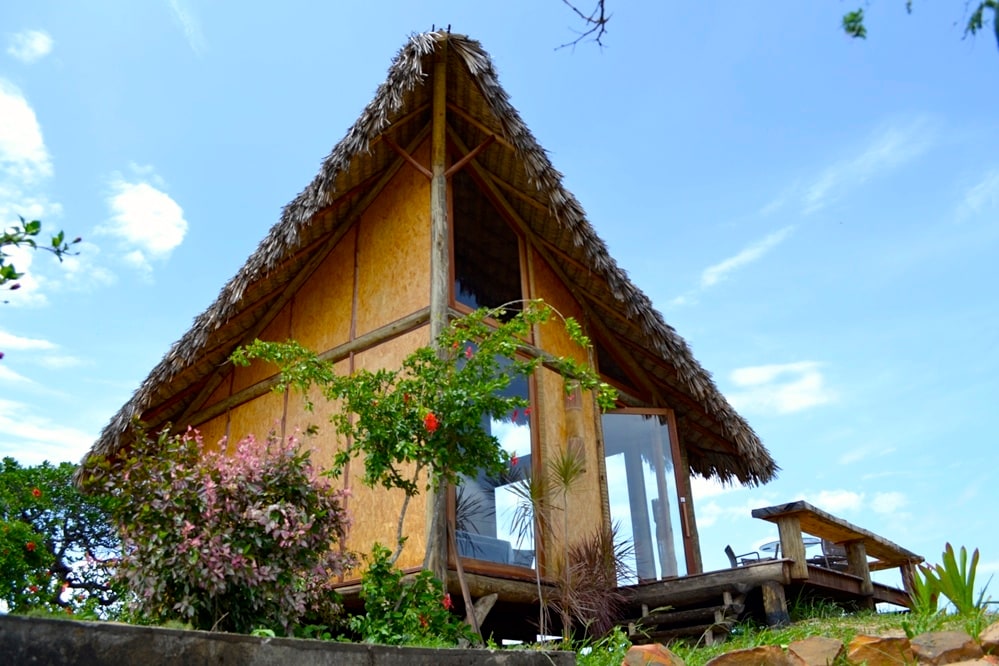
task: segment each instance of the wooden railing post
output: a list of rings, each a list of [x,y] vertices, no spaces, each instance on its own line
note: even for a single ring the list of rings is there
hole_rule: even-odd
[[[792,560],[790,571],[791,578],[797,580],[803,580],[808,578],[807,564],[799,517],[795,514],[782,516],[777,519],[777,523],[781,547],[781,557]]]
[[[847,542],[844,545],[846,549],[848,568],[849,573],[861,578],[860,593],[870,600],[874,594],[874,587],[871,579],[866,550],[864,542],[859,540]]]

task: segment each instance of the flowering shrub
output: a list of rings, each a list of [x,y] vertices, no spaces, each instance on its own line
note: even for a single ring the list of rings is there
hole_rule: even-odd
[[[329,625],[340,611],[332,588],[336,578],[353,560],[336,546],[344,540],[349,521],[342,505],[343,493],[315,474],[307,453],[299,452],[295,438],[282,442],[272,437],[260,442],[251,437],[239,442],[234,454],[226,455],[224,442],[214,450],[203,446],[199,433],[190,430],[182,436],[160,436],[156,441],[140,438],[111,474],[107,461],[92,482],[114,498],[113,515],[124,543],[120,573],[136,597],[136,610],[139,621],[181,620],[197,628],[247,632],[261,625],[289,632],[306,620]]]
[[[348,627],[365,642],[394,645],[403,644],[456,644],[460,639],[473,640],[471,628],[451,612],[453,605],[451,597],[429,571],[421,571],[409,581],[404,581],[402,572],[392,566],[390,549],[375,543],[366,572],[362,576],[361,596],[365,606],[365,614],[351,617]]]

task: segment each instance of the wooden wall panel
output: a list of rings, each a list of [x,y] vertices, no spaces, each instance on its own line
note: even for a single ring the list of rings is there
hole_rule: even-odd
[[[549,463],[569,448],[582,458],[586,470],[574,483],[568,497],[567,513],[557,489],[553,488],[550,517],[553,528],[544,544],[549,566],[561,558],[563,543],[563,515],[568,517],[570,544],[596,532],[606,524],[602,496],[599,453],[595,437],[592,400],[586,395],[567,401],[563,388],[563,379],[558,373],[542,369],[537,375],[537,402],[541,454],[540,459],[541,471],[547,474]],[[578,401],[581,409],[572,409]],[[547,573],[554,573],[550,568]]]
[[[305,408],[305,398],[295,390],[289,395],[286,422],[287,432],[301,438],[302,446],[310,449],[313,462],[322,469],[327,469],[331,466],[334,454],[342,448],[341,438],[336,434],[334,425],[329,421],[329,416],[339,409],[339,401],[330,403],[320,394],[318,389],[314,389],[309,393],[315,410],[309,413]],[[343,360],[335,365],[336,373],[342,375],[349,373],[349,360]],[[305,434],[311,424],[318,427],[318,432],[314,435]]]
[[[266,438],[269,432],[274,431],[280,434],[284,402],[284,395],[275,393],[270,392],[232,409],[230,415],[229,443],[228,450],[233,452],[238,441],[251,434],[259,439]]]
[[[277,373],[277,367],[272,364],[254,360],[249,366],[234,368],[233,393],[237,392]],[[290,330],[290,305],[286,305],[275,318],[261,333],[257,338],[268,341],[284,341],[289,338]],[[229,382],[224,382],[227,386]]]
[[[294,338],[305,347],[320,354],[349,340],[353,288],[354,232],[349,232],[302,287],[294,297],[292,330]]]
[[[225,415],[221,415],[201,424],[195,426],[201,434],[205,446],[214,449],[218,443],[226,434],[226,429],[227,419]]]
[[[564,284],[548,266],[544,259],[536,253],[531,253],[533,274],[533,298],[541,298],[564,316],[574,318],[585,328],[584,314],[577,301],[566,288]],[[579,360],[586,360],[586,352],[568,337],[561,322],[554,318],[550,323],[541,326],[539,346],[553,354],[564,356],[570,356]]]
[[[359,229],[358,248],[358,291],[357,336],[426,306],[429,301],[430,281],[429,277],[430,259],[429,180],[412,167],[404,166],[362,216]],[[425,143],[413,154],[422,164],[429,161],[429,146]]]
[[[371,547],[376,541],[390,548],[394,548],[399,512],[405,495],[400,491],[387,491],[381,487],[369,488],[359,481],[362,470],[358,469],[351,472],[351,496],[349,504],[354,521],[348,546],[358,552],[370,552]],[[429,327],[425,326],[355,356],[355,368],[372,370],[400,367],[405,356],[418,347],[429,343]],[[406,546],[396,565],[403,568],[422,565],[426,541],[426,496],[422,493],[423,484],[421,480],[421,493],[410,501],[403,533],[407,538]],[[361,461],[357,460],[351,464],[361,466]]]

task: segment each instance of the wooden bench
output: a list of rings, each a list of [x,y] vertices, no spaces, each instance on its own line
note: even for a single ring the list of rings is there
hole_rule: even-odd
[[[755,509],[751,512],[753,517],[777,523],[782,556],[791,560],[790,576],[794,580],[801,581],[809,579],[809,572],[802,532],[845,546],[848,566],[847,572],[861,579],[861,592],[871,597],[875,592],[869,572],[898,567],[901,573],[903,586],[907,592],[911,592],[914,569],[924,558],[880,536],[815,507],[804,501],[797,501],[791,503]]]

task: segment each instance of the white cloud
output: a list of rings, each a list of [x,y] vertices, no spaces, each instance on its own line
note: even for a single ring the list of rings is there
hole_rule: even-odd
[[[5,119],[0,125],[0,166],[6,181],[12,179],[23,184],[29,184],[52,175],[52,165],[42,135],[41,129],[34,111],[18,88],[7,81],[0,79],[0,118]]]
[[[26,384],[35,384],[37,383],[25,376],[10,369],[7,365],[0,363],[0,383],[12,384],[16,386],[23,386]]]
[[[118,175],[112,179],[111,192],[107,202],[112,214],[106,224],[98,228],[98,232],[116,237],[120,242],[125,261],[143,271],[151,271],[150,261],[166,259],[172,250],[182,242],[188,227],[182,209],[169,195],[148,181],[156,178],[129,181]]]
[[[812,360],[794,363],[744,367],[730,372],[730,380],[739,390],[726,393],[727,398],[737,409],[767,413],[787,414],[835,401],[835,394],[825,386],[825,380],[820,370],[821,364]]]
[[[848,191],[890,170],[900,167],[926,151],[932,143],[932,129],[926,118],[917,118],[906,124],[886,127],[877,131],[867,147],[856,156],[833,164],[823,171],[805,190],[803,197],[803,213],[808,214],[816,212],[842,196]]]
[[[208,47],[202,31],[199,20],[184,0],[170,0],[170,7],[181,28],[190,47],[196,55],[202,56]]]
[[[875,512],[883,514],[895,514],[902,508],[908,504],[908,499],[905,494],[897,491],[890,491],[888,492],[880,492],[875,494],[871,502],[871,507]]]
[[[7,350],[54,350],[58,346],[47,340],[19,336],[0,330],[0,349]]]
[[[839,489],[835,490],[823,490],[815,494],[809,494],[810,498],[808,501],[816,507],[833,514],[859,510],[864,506],[864,494],[846,490]]]
[[[15,401],[0,399],[0,456],[12,456],[23,464],[32,465],[48,460],[55,462],[80,460],[90,447],[96,438],[95,434],[87,433],[77,429],[60,425],[45,416],[37,414],[32,405]]]
[[[839,458],[839,463],[844,465],[859,462],[872,456],[882,457],[895,452],[895,447],[891,446],[886,446],[879,443],[868,443],[868,444],[846,451]]]
[[[748,246],[735,255],[706,269],[702,274],[701,281],[701,287],[706,288],[714,285],[723,280],[732,272],[758,260],[784,240],[793,230],[793,226],[787,226]]]
[[[707,479],[698,475],[692,475],[690,479],[691,492],[695,502],[710,497],[715,497],[724,494],[744,489],[742,485],[722,483],[717,477]]]
[[[977,213],[981,212],[989,207],[999,207],[999,168],[988,172],[979,183],[968,189],[965,195],[963,204],[965,209],[971,213]]]
[[[12,35],[7,50],[8,54],[25,63],[33,63],[51,52],[53,45],[53,40],[48,33],[38,30],[26,30],[19,33]]]

